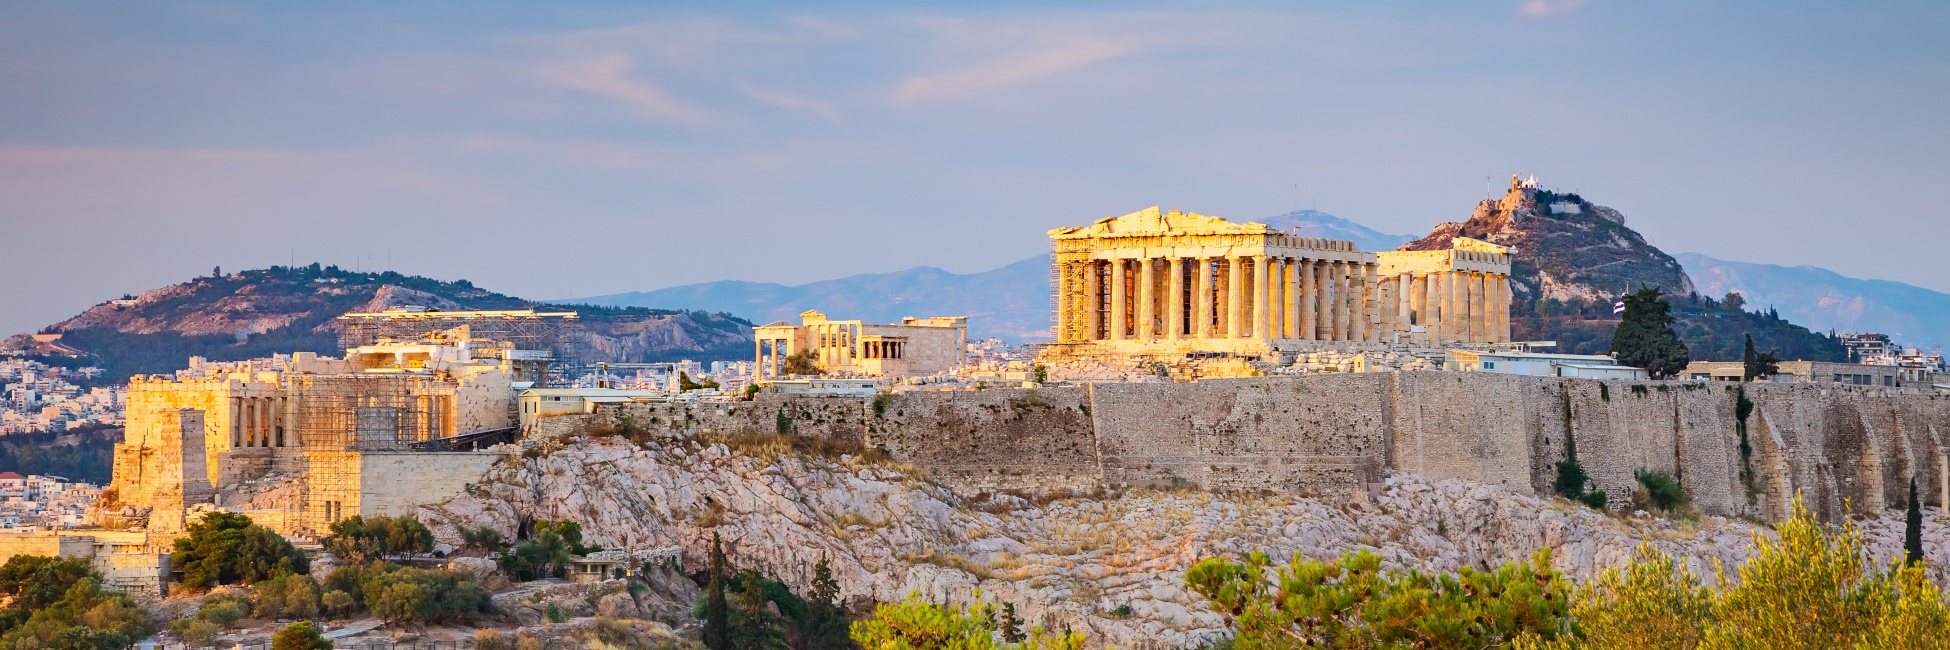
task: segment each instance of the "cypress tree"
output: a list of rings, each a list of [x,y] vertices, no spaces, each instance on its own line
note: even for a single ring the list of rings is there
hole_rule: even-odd
[[[1672,328],[1674,321],[1670,303],[1661,297],[1661,291],[1655,287],[1647,287],[1626,296],[1624,313],[1612,340],[1610,351],[1624,365],[1644,368],[1655,379],[1669,378],[1681,372],[1690,360],[1688,347]]]
[[[1920,502],[1918,495],[1915,477],[1911,476],[1906,513],[1904,544],[1906,565],[1922,563],[1923,559],[1922,534],[1922,516]]]
[[[857,647],[849,637],[849,626],[838,603],[839,587],[832,574],[828,557],[823,554],[816,566],[809,596],[806,603],[805,617],[800,626],[801,647],[806,650],[837,650]]]
[[[729,635],[729,605],[726,598],[726,561],[719,536],[714,532],[708,567],[708,579],[703,615],[705,620],[702,632],[702,641],[708,650],[731,650]]]

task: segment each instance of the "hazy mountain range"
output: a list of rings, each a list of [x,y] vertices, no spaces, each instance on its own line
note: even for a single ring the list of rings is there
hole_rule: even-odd
[[[1701,294],[1719,297],[1730,291],[1741,292],[1750,308],[1774,307],[1786,319],[1820,331],[1886,332],[1899,342],[1927,350],[1950,341],[1950,295],[1895,281],[1848,278],[1827,269],[1810,266],[1785,266],[1726,261],[1695,253],[1675,254]]]
[[[799,312],[817,308],[834,317],[896,323],[904,316],[969,315],[972,338],[997,337],[1013,341],[1046,338],[1049,322],[1048,255],[1037,255],[984,273],[958,274],[925,266],[887,273],[865,274],[795,286],[730,280],[558,301],[598,305],[726,312],[760,323],[776,321],[797,322]],[[1717,297],[1733,290],[1744,294],[1751,309],[1772,306],[1790,321],[1818,330],[1887,332],[1905,344],[1927,348],[1950,341],[1950,295],[1898,282],[1850,278],[1813,266],[1790,267],[1723,261],[1694,253],[1674,254],[1701,294]],[[1301,210],[1257,220],[1279,230],[1297,230],[1304,236],[1353,240],[1364,251],[1392,250],[1417,238],[1379,232],[1347,219],[1314,210]]]

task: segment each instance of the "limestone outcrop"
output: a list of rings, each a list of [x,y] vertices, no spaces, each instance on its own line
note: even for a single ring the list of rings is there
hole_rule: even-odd
[[[889,601],[917,591],[932,599],[966,601],[978,586],[989,600],[1013,602],[1024,619],[1047,626],[1069,625],[1122,648],[1180,647],[1219,635],[1222,621],[1182,587],[1182,571],[1199,558],[1260,549],[1274,556],[1325,558],[1366,547],[1395,565],[1437,570],[1492,566],[1526,559],[1537,549],[1550,548],[1557,568],[1583,579],[1622,561],[1636,544],[1647,540],[1674,554],[1710,583],[1715,562],[1733,567],[1745,556],[1757,528],[1744,522],[1705,516],[1697,522],[1613,515],[1515,490],[1452,480],[1432,482],[1408,475],[1388,476],[1374,494],[1343,502],[1264,493],[1215,493],[1194,489],[1133,489],[1032,499],[1006,493],[956,494],[899,464],[852,455],[795,453],[787,436],[674,437],[639,444],[618,436],[580,436],[562,439],[491,469],[472,492],[419,512],[444,542],[455,542],[459,527],[490,526],[511,537],[525,520],[571,518],[583,524],[587,541],[613,548],[682,547],[685,572],[702,571],[713,535],[720,537],[734,566],[763,569],[800,591],[808,588],[814,563],[827,556],[846,599]],[[1859,522],[1876,560],[1885,561],[1901,552],[1901,512],[1891,511]],[[1950,532],[1929,507],[1925,551],[1938,559],[1950,550]],[[642,611],[607,595],[582,604],[593,613]]]

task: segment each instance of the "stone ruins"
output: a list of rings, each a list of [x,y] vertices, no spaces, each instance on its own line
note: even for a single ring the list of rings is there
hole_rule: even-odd
[[[822,374],[841,377],[878,377],[899,378],[923,376],[951,371],[966,364],[968,318],[963,316],[920,318],[907,317],[899,324],[872,324],[857,320],[832,320],[818,310],[808,310],[800,315],[803,324],[793,325],[781,321],[754,327],[755,367],[759,379],[784,378],[785,358],[796,353],[812,352],[816,366]]]
[[[1119,217],[1106,217],[1089,226],[1051,229],[1055,341],[1049,351],[1057,357],[1178,357],[1199,352],[1288,359],[1296,352],[1353,343],[1439,344],[1508,342],[1511,250],[1485,242],[1458,237],[1450,250],[1362,253],[1351,241],[1300,237],[1257,223],[1233,223],[1221,218],[1154,207]]]

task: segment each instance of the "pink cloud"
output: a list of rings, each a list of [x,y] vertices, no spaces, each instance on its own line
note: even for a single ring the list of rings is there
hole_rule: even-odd
[[[1530,16],[1543,17],[1568,13],[1584,6],[1588,0],[1529,0],[1523,7],[1523,13]]]
[[[911,77],[900,84],[895,93],[895,103],[905,106],[928,101],[962,99],[1071,72],[1098,62],[1122,56],[1135,50],[1133,44],[1105,39],[1090,39],[1086,38],[958,68]]]
[[[578,64],[553,68],[545,74],[549,80],[562,87],[591,93],[624,102],[639,115],[653,120],[696,123],[708,121],[709,117],[705,112],[676,101],[654,85],[630,79],[627,75],[634,63],[627,55],[611,54],[584,61]]]

